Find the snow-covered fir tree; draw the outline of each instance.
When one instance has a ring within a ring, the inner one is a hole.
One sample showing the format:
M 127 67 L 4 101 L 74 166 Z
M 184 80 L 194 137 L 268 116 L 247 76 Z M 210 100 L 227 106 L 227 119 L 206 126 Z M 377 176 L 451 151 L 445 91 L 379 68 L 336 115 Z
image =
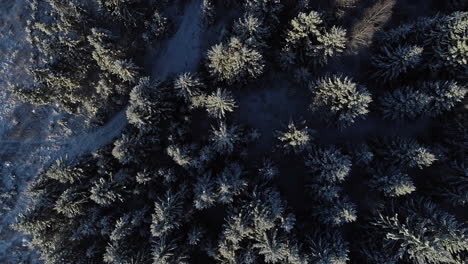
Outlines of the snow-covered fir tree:
M 332 75 L 320 79 L 310 84 L 309 87 L 313 95 L 311 106 L 311 110 L 318 113 L 320 116 L 327 124 L 336 126 L 341 129 L 348 127 L 356 121 L 364 118 L 369 111 L 368 109 L 369 105 L 372 101 L 371 95 L 366 88 L 354 82 L 350 78 L 338 75 Z

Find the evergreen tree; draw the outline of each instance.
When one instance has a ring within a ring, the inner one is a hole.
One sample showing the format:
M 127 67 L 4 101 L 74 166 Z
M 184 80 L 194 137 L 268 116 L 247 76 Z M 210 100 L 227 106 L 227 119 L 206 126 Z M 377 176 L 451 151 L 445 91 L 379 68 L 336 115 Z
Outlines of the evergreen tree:
M 117 40 L 117 37 L 113 35 L 111 31 L 103 29 L 94 28 L 91 30 L 92 34 L 88 38 L 89 42 L 94 49 L 92 56 L 103 71 L 107 71 L 119 77 L 124 81 L 130 82 L 134 82 L 138 74 L 138 67 L 126 59 L 124 54 L 116 44 Z
M 244 4 L 244 8 L 246 12 L 255 16 L 261 19 L 267 25 L 273 25 L 279 22 L 278 16 L 282 9 L 283 9 L 283 5 L 280 0 L 246 0 Z
M 369 182 L 370 187 L 374 188 L 382 193 L 386 196 L 391 197 L 396 197 L 406 195 L 411 193 L 415 191 L 416 189 L 412 180 L 406 173 L 396 168 L 391 168 L 384 171 L 378 171 Z
M 411 138 L 394 137 L 392 138 L 384 138 L 381 140 L 375 140 L 373 148 L 374 152 L 378 158 L 376 159 L 382 161 L 388 166 L 394 166 L 398 168 L 414 168 L 416 167 L 420 169 L 430 166 L 436 159 L 435 155 L 426 147 L 422 146 L 415 140 Z
M 279 175 L 279 171 L 277 167 L 271 159 L 265 158 L 264 160 L 263 158 L 261 165 L 258 170 L 258 173 L 261 179 L 265 180 L 270 181 L 277 177 Z
M 344 181 L 348 175 L 351 170 L 351 159 L 348 155 L 343 155 L 340 150 L 333 146 L 328 148 L 318 147 L 312 148 L 305 160 L 305 164 L 309 169 L 313 176 L 318 182 L 322 182 L 326 184 L 330 184 L 337 183 Z
M 142 130 L 153 130 L 157 129 L 157 125 L 161 122 L 171 117 L 174 110 L 174 105 L 168 100 L 169 94 L 164 84 L 152 82 L 146 77 L 140 79 L 138 84 L 133 88 L 130 94 L 130 105 L 126 112 L 129 123 Z
M 452 110 L 458 103 L 462 101 L 467 92 L 466 88 L 458 85 L 456 82 L 450 81 L 443 82 L 441 81 L 437 81 L 433 82 L 426 82 L 421 84 L 421 88 L 417 89 L 410 87 L 406 87 L 394 90 L 394 91 L 385 93 L 380 99 L 380 104 L 385 118 L 394 120 L 405 119 L 413 119 L 426 116 L 431 117 L 439 116 L 445 112 Z
M 240 165 L 236 163 L 233 163 L 224 168 L 220 175 L 216 181 L 218 193 L 218 198 L 221 203 L 228 204 L 233 202 L 233 197 L 241 193 L 248 183 L 243 179 L 241 177 L 244 172 Z
M 287 247 L 287 243 L 283 237 L 279 236 L 276 229 L 272 229 L 271 231 L 264 232 L 261 234 L 257 235 L 257 241 L 252 245 L 254 249 L 259 249 L 259 254 L 264 256 L 265 263 L 284 263 L 287 257 L 288 252 Z
M 455 219 L 455 217 L 437 208 L 433 203 L 422 200 L 410 200 L 398 208 L 390 208 L 390 215 L 381 215 L 373 221 L 373 224 L 381 228 L 383 235 L 385 249 L 392 252 L 401 258 L 416 263 L 461 263 L 457 261 L 457 255 L 468 250 L 467 229 Z
M 413 69 L 417 68 L 420 64 L 422 60 L 422 56 L 423 48 L 416 46 L 399 46 L 395 48 L 384 46 L 381 50 L 381 54 L 377 55 L 372 58 L 372 63 L 376 70 L 374 73 L 374 77 L 381 79 L 385 81 L 390 81 L 394 80 L 398 78 L 402 75 Z
M 347 77 L 333 75 L 318 80 L 310 84 L 310 89 L 314 94 L 311 106 L 312 111 L 319 112 L 321 118 L 329 124 L 335 125 L 341 129 L 345 128 L 349 126 L 359 119 L 363 119 L 365 115 L 369 112 L 368 107 L 372 99 L 370 94 L 366 88 L 355 83 Z
M 390 92 L 386 92 L 379 100 L 380 107 L 382 111 L 384 118 L 394 120 L 415 119 L 425 114 L 430 100 L 427 95 L 418 90 L 416 90 L 410 87 L 404 87 Z
M 466 32 L 468 29 L 468 12 L 455 12 L 450 15 L 445 17 L 443 23 L 437 23 L 430 34 L 435 37 L 434 45 L 433 45 L 435 56 L 440 63 L 439 67 L 446 67 L 449 69 L 453 69 L 453 75 L 466 80 L 466 73 L 468 70 L 468 45 L 466 39 Z
M 194 205 L 196 209 L 203 209 L 211 207 L 215 203 L 217 199 L 217 195 L 215 191 L 215 182 L 212 180 L 210 172 L 206 174 L 198 177 L 193 189 L 194 189 Z
M 266 48 L 265 38 L 267 37 L 268 33 L 268 29 L 263 25 L 259 19 L 251 14 L 248 14 L 236 21 L 233 27 L 233 30 L 236 36 L 246 45 L 253 48 L 258 50 Z
M 181 98 L 188 102 L 192 100 L 193 97 L 202 95 L 201 94 L 201 92 L 204 87 L 204 86 L 200 79 L 195 75 L 191 73 L 182 73 L 175 79 L 174 84 L 174 88 L 176 92 L 176 95 Z
M 241 140 L 241 135 L 242 131 L 240 127 L 235 124 L 228 126 L 224 122 L 220 122 L 218 128 L 212 127 L 211 135 L 210 140 L 212 143 L 213 149 L 217 152 L 223 154 L 228 154 L 232 153 L 237 146 Z
M 307 240 L 309 256 L 309 263 L 320 263 L 339 264 L 343 264 L 348 263 L 349 259 L 349 253 L 348 244 L 343 238 L 339 231 L 335 230 L 328 230 L 326 231 L 316 232 L 311 236 Z
M 215 118 L 219 119 L 223 119 L 227 113 L 232 112 L 237 106 L 232 94 L 228 91 L 219 88 L 210 95 L 203 98 L 200 104 L 205 107 L 209 115 Z
M 331 203 L 326 203 L 320 206 L 314 214 L 318 217 L 319 221 L 325 225 L 336 226 L 341 226 L 347 223 L 355 222 L 357 218 L 356 206 L 346 198 L 340 198 L 335 200 Z
M 288 125 L 287 130 L 283 131 L 276 131 L 277 138 L 280 142 L 280 147 L 284 149 L 286 152 L 290 152 L 299 153 L 303 151 L 309 147 L 311 142 L 313 139 L 312 135 L 316 132 L 308 128 L 305 124 L 305 122 L 300 122 L 300 126 L 297 127 L 293 121 L 290 121 Z
M 262 55 L 256 50 L 243 43 L 236 37 L 232 37 L 226 45 L 221 43 L 214 46 L 208 51 L 208 62 L 207 66 L 211 74 L 219 81 L 225 81 L 229 84 L 236 82 L 244 82 L 248 79 L 254 79 L 258 77 L 263 73 L 264 67 L 264 63 Z
M 334 56 L 338 55 L 343 52 L 346 44 L 346 30 L 334 26 L 328 29 L 324 27 L 322 17 L 319 13 L 312 11 L 308 13 L 299 13 L 291 22 L 290 29 L 287 31 L 286 42 L 281 52 L 281 61 L 283 66 L 287 68 L 294 66 L 303 66 L 310 67 L 323 66 Z

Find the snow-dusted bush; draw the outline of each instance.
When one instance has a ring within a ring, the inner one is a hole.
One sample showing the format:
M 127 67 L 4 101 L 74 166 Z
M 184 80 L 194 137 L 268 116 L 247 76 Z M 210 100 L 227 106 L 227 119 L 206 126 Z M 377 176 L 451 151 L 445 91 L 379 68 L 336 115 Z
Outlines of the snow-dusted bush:
M 337 75 L 332 75 L 320 79 L 310 84 L 309 87 L 313 94 L 313 97 L 311 105 L 311 110 L 319 113 L 321 118 L 330 125 L 334 125 L 341 129 L 345 128 L 353 124 L 356 120 L 363 119 L 368 112 L 369 112 L 368 107 L 372 99 L 370 94 L 366 88 L 354 82 L 350 78 Z

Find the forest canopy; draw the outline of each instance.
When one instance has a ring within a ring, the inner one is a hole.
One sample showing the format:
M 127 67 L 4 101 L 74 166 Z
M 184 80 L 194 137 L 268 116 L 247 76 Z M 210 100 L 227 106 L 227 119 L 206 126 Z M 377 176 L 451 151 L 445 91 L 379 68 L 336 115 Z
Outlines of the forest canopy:
M 236 1 L 224 0 L 157 1 L 151 0 L 30 0 L 26 32 L 31 51 L 29 73 L 34 81 L 30 86 L 14 85 L 11 91 L 21 99 L 34 105 L 52 105 L 67 114 L 83 118 L 99 128 L 121 113 L 126 127 L 109 143 L 95 151 L 71 158 L 64 156 L 40 171 L 27 188 L 28 207 L 18 215 L 13 228 L 27 235 L 30 246 L 46 264 L 73 263 L 149 264 L 216 263 L 342 264 L 347 263 L 391 264 L 468 264 L 468 161 L 467 157 L 468 1 L 414 1 L 425 8 L 394 0 L 343 0 L 329 1 L 249 0 Z

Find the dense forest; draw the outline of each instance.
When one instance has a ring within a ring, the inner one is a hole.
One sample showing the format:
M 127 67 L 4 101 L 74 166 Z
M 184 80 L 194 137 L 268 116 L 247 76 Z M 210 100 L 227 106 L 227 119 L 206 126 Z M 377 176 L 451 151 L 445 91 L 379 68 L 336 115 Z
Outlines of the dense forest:
M 96 263 L 139 264 L 227 263 L 232 264 L 280 263 L 289 264 L 468 264 L 468 160 L 467 155 L 468 1 L 464 0 L 314 0 L 29 0 L 26 33 L 30 56 L 27 71 L 33 81 L 28 85 L 19 81 L 9 87 L 14 95 L 31 104 L 53 106 L 70 118 L 79 116 L 91 127 L 102 127 L 120 114 L 126 122 L 125 128 L 109 143 L 95 151 L 75 157 L 63 156 L 41 170 L 27 188 L 28 207 L 16 217 L 15 230 L 27 235 L 29 247 L 47 264 L 92 264 Z M 18 258 L 15 263 L 30 263 L 28 259 Z

